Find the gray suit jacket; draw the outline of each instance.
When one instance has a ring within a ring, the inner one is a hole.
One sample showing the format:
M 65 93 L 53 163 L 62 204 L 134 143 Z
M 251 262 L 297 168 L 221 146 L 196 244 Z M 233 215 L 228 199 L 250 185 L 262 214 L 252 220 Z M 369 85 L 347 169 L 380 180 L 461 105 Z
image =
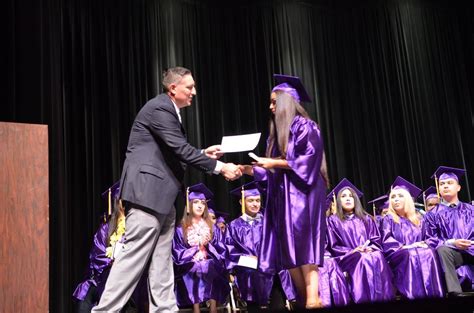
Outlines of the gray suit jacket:
M 167 94 L 161 94 L 146 103 L 135 118 L 131 131 L 121 178 L 121 199 L 161 214 L 168 214 L 172 208 L 181 186 L 187 164 L 191 165 L 204 172 L 212 173 L 216 165 L 216 161 L 209 158 L 187 142 L 185 132 L 180 122 L 172 101 Z

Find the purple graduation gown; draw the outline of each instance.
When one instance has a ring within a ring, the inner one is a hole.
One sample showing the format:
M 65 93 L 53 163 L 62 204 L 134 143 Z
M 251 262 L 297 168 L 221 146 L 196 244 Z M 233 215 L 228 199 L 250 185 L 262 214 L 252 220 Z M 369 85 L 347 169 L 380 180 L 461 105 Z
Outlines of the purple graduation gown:
M 343 272 L 339 266 L 336 258 L 332 258 L 329 252 L 325 251 L 324 265 L 319 268 L 319 293 L 324 307 L 339 306 L 344 306 L 350 303 L 349 287 Z
M 268 303 L 273 283 L 273 276 L 262 272 L 258 270 L 244 267 L 237 265 L 239 260 L 240 256 L 244 255 L 251 256 L 258 256 L 261 242 L 261 238 L 263 223 L 261 213 L 258 218 L 252 222 L 252 225 L 241 217 L 234 220 L 228 225 L 226 236 L 226 244 L 228 251 L 227 264 L 227 268 L 234 271 L 235 275 L 235 283 L 240 293 L 241 298 L 246 301 L 253 302 L 264 306 Z
M 405 249 L 401 248 L 423 240 L 422 227 L 418 227 L 413 224 L 406 218 L 400 217 L 400 223 L 396 223 L 391 215 L 386 215 L 382 222 L 382 245 L 384 254 L 392 269 L 394 276 L 394 284 L 403 296 L 410 299 L 430 297 L 444 297 L 443 282 L 443 272 L 436 252 L 432 247 L 424 248 L 416 247 Z
M 306 264 L 313 264 L 322 265 L 323 260 L 326 224 L 325 215 L 326 187 L 320 172 L 323 153 L 323 143 L 317 123 L 297 115 L 290 126 L 286 159 L 291 169 L 285 169 L 275 168 L 273 173 L 258 167 L 254 167 L 254 177 L 256 181 L 267 179 L 267 201 L 265 213 L 262 240 L 262 247 L 259 258 L 259 265 L 262 271 L 274 274 L 284 269 L 294 268 Z M 271 156 L 279 156 L 276 147 Z
M 460 202 L 455 208 L 451 208 L 441 203 L 425 215 L 424 232 L 425 240 L 431 247 L 436 248 L 444 244 L 445 241 L 451 239 L 465 239 L 474 240 L 474 206 L 465 202 Z M 470 265 L 464 265 L 456 269 L 461 284 L 467 288 L 474 289 L 474 266 Z M 474 245 L 465 251 L 474 256 Z
M 213 229 L 213 239 L 206 245 L 207 255 L 207 259 L 200 261 L 194 261 L 193 257 L 199 250 L 198 246 L 191 246 L 185 242 L 183 235 L 183 230 L 180 224 L 176 229 L 173 241 L 172 255 L 174 263 L 175 283 L 175 292 L 178 306 L 188 306 L 197 303 L 201 303 L 213 299 L 220 303 L 225 303 L 230 293 L 230 288 L 228 278 L 228 274 L 225 267 L 226 249 L 224 242 L 223 233 L 216 225 Z
M 98 229 L 93 238 L 93 244 L 89 256 L 89 261 L 88 278 L 77 286 L 73 294 L 73 297 L 80 301 L 84 300 L 92 284 L 97 288 L 96 292 L 100 300 L 100 296 L 103 292 L 113 261 L 113 260 L 106 256 L 107 241 L 109 226 L 107 222 L 101 224 Z M 140 280 L 132 296 L 132 299 L 140 312 L 146 310 L 148 299 L 148 291 L 146 287 L 147 281 L 147 274 L 145 273 Z M 125 234 L 118 242 L 123 243 L 125 242 Z
M 364 220 L 358 218 L 354 215 L 347 215 L 343 221 L 337 215 L 333 215 L 328 218 L 328 250 L 332 256 L 337 257 L 338 264 L 344 272 L 348 272 L 350 279 L 349 285 L 351 296 L 354 302 L 359 303 L 365 302 L 386 301 L 394 299 L 394 289 L 391 282 L 392 276 L 391 270 L 382 253 L 380 247 L 380 233 L 373 219 L 368 214 Z M 364 244 L 367 240 L 371 241 L 368 246 L 374 251 L 369 253 L 352 252 L 353 249 Z
M 87 277 L 89 277 L 78 285 L 72 296 L 79 300 L 84 300 L 88 292 L 91 285 L 97 286 L 97 293 L 102 294 L 112 263 L 112 260 L 106 256 L 106 243 L 108 235 L 108 230 L 109 228 L 108 223 L 102 223 L 93 238 L 93 244 L 89 254 L 89 265 Z
M 453 208 L 448 207 L 443 204 L 438 205 L 435 212 L 427 214 L 429 220 L 429 224 L 426 228 L 426 242 L 430 244 L 434 249 L 444 244 L 446 240 L 453 239 L 465 239 L 474 241 L 474 206 L 460 201 L 457 206 Z M 471 255 L 474 255 L 474 245 L 471 245 L 469 249 L 464 251 Z

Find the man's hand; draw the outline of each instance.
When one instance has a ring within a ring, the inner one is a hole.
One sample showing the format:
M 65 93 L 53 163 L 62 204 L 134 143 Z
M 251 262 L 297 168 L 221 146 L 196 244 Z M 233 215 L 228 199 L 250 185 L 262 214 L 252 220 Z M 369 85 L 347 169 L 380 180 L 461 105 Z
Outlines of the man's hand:
M 225 153 L 221 152 L 221 145 L 214 145 L 209 147 L 204 150 L 205 155 L 212 159 L 218 159 Z
M 462 239 L 456 239 L 454 242 L 454 246 L 459 249 L 462 250 L 464 250 L 468 249 L 471 245 L 471 241 L 470 240 Z
M 242 173 L 247 175 L 252 176 L 254 175 L 253 170 L 253 166 L 251 165 L 239 165 L 239 167 Z
M 241 177 L 242 175 L 242 173 L 239 167 L 239 166 L 236 165 L 232 163 L 225 163 L 222 168 L 220 172 L 227 180 L 231 180 L 232 181 L 237 179 Z

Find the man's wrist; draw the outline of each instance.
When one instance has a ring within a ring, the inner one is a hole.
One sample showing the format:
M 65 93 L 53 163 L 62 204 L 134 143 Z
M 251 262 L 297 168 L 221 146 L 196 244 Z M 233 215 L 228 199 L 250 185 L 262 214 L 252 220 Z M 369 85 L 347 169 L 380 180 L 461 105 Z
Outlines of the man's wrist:
M 216 165 L 213 173 L 217 175 L 219 175 L 224 165 L 225 164 L 221 161 L 216 160 Z

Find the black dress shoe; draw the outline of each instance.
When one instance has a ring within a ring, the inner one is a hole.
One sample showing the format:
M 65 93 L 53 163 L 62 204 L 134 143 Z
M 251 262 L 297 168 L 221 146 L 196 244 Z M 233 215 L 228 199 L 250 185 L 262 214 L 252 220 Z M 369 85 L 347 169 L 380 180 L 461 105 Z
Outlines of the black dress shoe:
M 448 294 L 448 298 L 453 298 L 470 297 L 474 297 L 474 292 L 449 292 Z

